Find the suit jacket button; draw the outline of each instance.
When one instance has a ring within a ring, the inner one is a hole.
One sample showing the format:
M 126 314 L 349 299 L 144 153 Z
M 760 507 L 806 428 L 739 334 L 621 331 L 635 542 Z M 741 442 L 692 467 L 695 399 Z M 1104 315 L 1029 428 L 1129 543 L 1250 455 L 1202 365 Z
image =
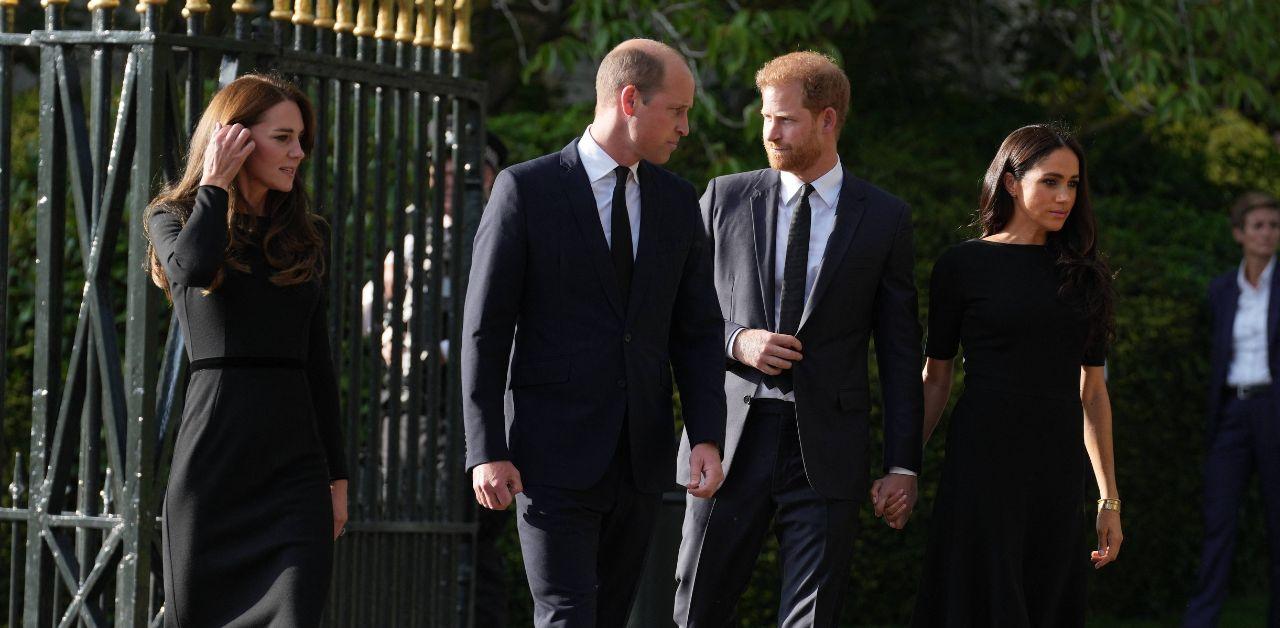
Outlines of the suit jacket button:
M 624 342 L 628 342 L 627 343 L 631 342 L 632 338 L 632 337 L 630 333 L 625 333 L 624 336 Z
M 744 396 L 743 399 L 743 403 L 748 405 L 751 403 L 752 397 L 750 396 Z
M 626 386 L 626 380 L 624 379 L 619 379 L 617 382 L 618 387 L 621 388 L 625 388 Z

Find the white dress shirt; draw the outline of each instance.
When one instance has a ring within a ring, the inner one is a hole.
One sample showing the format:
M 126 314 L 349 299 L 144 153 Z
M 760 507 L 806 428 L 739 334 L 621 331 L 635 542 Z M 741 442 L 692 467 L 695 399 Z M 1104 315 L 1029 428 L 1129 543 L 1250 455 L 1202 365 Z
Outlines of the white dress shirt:
M 612 202 L 616 179 L 614 171 L 620 164 L 613 160 L 593 138 L 590 125 L 578 143 L 578 152 L 591 186 L 606 241 L 612 249 Z M 631 229 L 633 260 L 638 250 L 638 242 L 640 233 L 641 205 L 637 163 L 629 166 L 630 174 L 627 179 L 625 194 Z
M 1256 288 L 1246 280 L 1245 266 L 1242 262 L 1236 279 L 1240 290 L 1237 310 L 1233 326 L 1233 356 L 1227 378 L 1227 384 L 1231 386 L 1248 386 L 1271 383 L 1272 379 L 1268 362 L 1267 333 L 1271 280 L 1276 261 L 1274 255 L 1260 274 Z

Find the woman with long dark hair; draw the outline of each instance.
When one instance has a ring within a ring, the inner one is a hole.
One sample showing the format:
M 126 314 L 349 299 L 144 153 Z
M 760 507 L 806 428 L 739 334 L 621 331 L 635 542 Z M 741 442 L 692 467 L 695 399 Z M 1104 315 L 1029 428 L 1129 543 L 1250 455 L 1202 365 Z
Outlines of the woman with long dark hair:
M 1113 461 L 1110 405 L 1103 368 L 1106 350 L 1114 335 L 1113 297 L 1110 273 L 1097 251 L 1097 228 L 1088 193 L 1084 153 L 1078 142 L 1064 131 L 1045 124 L 1017 129 L 1005 139 L 985 175 L 978 216 L 983 237 L 952 246 L 939 257 L 932 272 L 924 381 L 926 442 L 937 425 L 951 393 L 954 357 L 963 345 L 965 390 L 952 414 L 925 566 L 913 621 L 914 626 L 1080 626 L 1084 623 L 1086 562 L 1080 542 L 1085 521 L 1082 506 L 1086 450 L 1100 493 L 1096 522 L 1098 545 L 1091 558 L 1096 569 L 1116 560 L 1121 544 L 1120 505 Z
M 182 178 L 164 189 L 150 205 L 144 220 L 151 244 L 150 267 L 153 280 L 172 299 L 191 363 L 185 409 L 176 442 L 164 507 L 163 547 L 166 626 L 170 628 L 208 626 L 318 626 L 329 587 L 333 543 L 346 522 L 346 469 L 338 418 L 338 397 L 326 326 L 326 302 L 322 289 L 327 231 L 297 180 L 299 165 L 313 143 L 315 121 L 310 101 L 294 86 L 278 77 L 252 75 L 238 78 L 215 95 L 196 127 Z

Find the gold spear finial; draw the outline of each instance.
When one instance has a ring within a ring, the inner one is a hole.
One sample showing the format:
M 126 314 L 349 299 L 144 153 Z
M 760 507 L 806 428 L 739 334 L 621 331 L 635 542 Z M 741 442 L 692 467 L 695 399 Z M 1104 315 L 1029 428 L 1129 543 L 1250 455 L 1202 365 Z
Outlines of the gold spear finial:
M 373 26 L 374 16 L 374 10 L 372 4 L 372 0 L 359 0 L 359 6 L 356 18 L 356 25 L 353 32 L 356 36 L 363 37 L 367 37 L 373 35 L 375 31 Z
M 113 9 L 118 8 L 119 4 L 118 0 L 90 0 L 86 8 L 90 11 Z M 18 0 L 0 0 L 0 5 L 10 7 L 15 7 L 19 4 Z
M 457 0 L 454 7 L 456 20 L 453 33 L 452 51 L 458 53 L 469 53 L 474 52 L 471 37 L 472 2 L 468 0 Z
M 288 21 L 292 18 L 292 13 L 290 9 L 290 0 L 273 0 L 273 8 L 268 17 L 273 20 L 282 21 Z
M 414 0 L 417 7 L 417 16 L 416 33 L 413 42 L 414 46 L 427 47 L 431 47 L 433 43 L 433 4 L 432 0 Z
M 187 0 L 186 4 L 181 13 L 184 18 L 190 19 L 193 14 L 200 14 L 207 13 L 212 9 L 207 0 Z M 97 2 L 101 3 L 104 0 L 94 0 L 90 2 L 89 9 L 94 10 L 94 3 Z
M 145 13 L 149 10 L 149 6 L 152 5 L 162 6 L 166 4 L 166 0 L 139 0 L 139 1 L 135 8 L 136 12 L 140 14 Z M 68 3 L 68 0 L 42 0 L 42 6 L 57 5 L 59 4 L 64 5 Z
M 349 33 L 353 31 L 355 26 L 353 18 L 353 11 L 352 0 L 337 0 L 336 15 L 336 20 L 333 26 L 335 32 L 342 33 Z
M 414 7 L 413 0 L 397 0 L 398 5 L 397 24 L 395 35 L 395 41 L 405 43 L 412 42 L 414 38 Z
M 319 29 L 329 29 L 335 26 L 333 0 L 318 0 L 316 7 L 316 15 L 312 25 Z
M 309 25 L 313 24 L 315 20 L 315 16 L 312 10 L 312 0 L 297 0 L 291 20 L 294 25 Z
M 388 40 L 392 39 L 395 33 L 394 28 L 394 22 L 395 0 L 379 0 L 379 5 L 377 15 L 377 29 L 374 35 L 377 39 L 384 40 Z
M 453 14 L 454 0 L 435 0 L 435 5 L 437 12 L 437 16 L 435 25 L 434 46 L 436 49 L 450 50 L 452 42 Z
M 256 12 L 255 6 L 251 0 L 235 0 L 231 8 L 234 13 L 242 15 L 250 15 Z

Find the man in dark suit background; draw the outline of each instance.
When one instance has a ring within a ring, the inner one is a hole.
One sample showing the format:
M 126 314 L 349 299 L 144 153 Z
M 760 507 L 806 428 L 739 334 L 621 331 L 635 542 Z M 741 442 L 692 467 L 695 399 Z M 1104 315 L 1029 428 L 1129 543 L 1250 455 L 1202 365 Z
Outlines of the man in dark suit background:
M 868 339 L 874 333 L 885 415 L 884 478 L 877 482 L 876 512 L 900 529 L 914 504 L 922 444 L 921 334 L 913 276 L 913 240 L 909 209 L 904 202 L 847 172 L 837 153 L 837 140 L 848 109 L 850 89 L 847 77 L 827 56 L 802 51 L 774 59 L 759 70 L 765 148 L 772 168 L 716 178 L 701 200 L 703 219 L 709 229 L 716 287 L 724 317 L 723 352 L 728 413 L 724 458 L 725 484 L 713 498 L 689 496 L 678 563 L 675 620 L 679 626 L 726 626 L 747 583 L 770 523 L 774 520 L 783 572 L 779 626 L 835 626 L 846 584 L 858 521 L 858 508 L 868 483 L 869 410 Z
M 1253 470 L 1257 469 L 1265 505 L 1265 517 L 1270 553 L 1270 608 L 1267 626 L 1280 627 L 1280 417 L 1280 397 L 1274 384 L 1280 371 L 1280 351 L 1276 351 L 1280 310 L 1280 274 L 1275 273 L 1275 254 L 1280 238 L 1280 201 L 1260 191 L 1241 195 L 1231 210 L 1232 233 L 1242 247 L 1243 259 L 1239 267 L 1212 280 L 1209 289 L 1212 341 L 1208 403 L 1208 448 L 1204 471 L 1205 493 L 1203 508 L 1205 538 L 1195 593 L 1184 616 L 1184 625 L 1193 628 L 1216 625 L 1227 593 L 1243 496 Z
M 672 48 L 651 40 L 629 40 L 608 53 L 597 72 L 595 119 L 585 133 L 560 151 L 500 172 L 477 231 L 463 323 L 462 378 L 467 449 L 466 463 L 478 501 L 487 508 L 505 508 L 516 500 L 519 536 L 538 626 L 625 626 L 663 491 L 672 485 L 673 441 L 672 372 L 680 390 L 685 424 L 694 446 L 687 460 L 690 493 L 709 498 L 720 484 L 725 405 L 720 376 L 723 360 L 722 320 L 710 276 L 710 259 L 692 185 L 660 167 L 689 131 L 687 114 L 694 97 L 694 79 L 683 59 Z

